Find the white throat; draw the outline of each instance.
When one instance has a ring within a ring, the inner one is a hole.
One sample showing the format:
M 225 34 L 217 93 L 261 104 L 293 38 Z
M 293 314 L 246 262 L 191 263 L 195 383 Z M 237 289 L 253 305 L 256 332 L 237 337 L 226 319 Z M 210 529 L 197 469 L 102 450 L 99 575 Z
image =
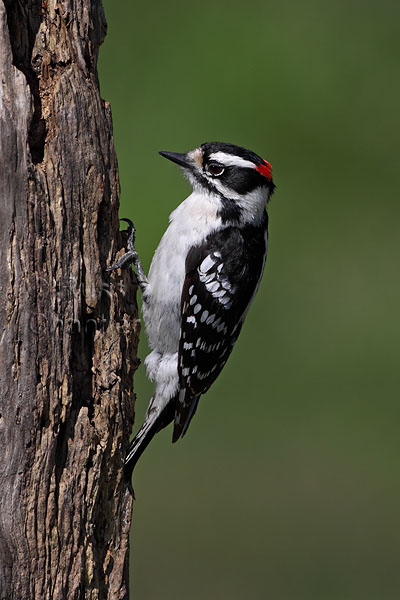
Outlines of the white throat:
M 269 193 L 267 187 L 259 187 L 248 193 L 242 195 L 224 186 L 217 178 L 213 178 L 211 183 L 221 195 L 235 202 L 241 208 L 240 225 L 259 225 L 262 221 L 265 208 L 269 197 Z M 171 214 L 171 218 L 180 207 L 188 201 L 191 206 L 191 198 L 196 197 L 199 201 L 195 201 L 196 206 L 201 211 L 206 209 L 207 213 L 215 210 L 215 215 L 223 209 L 222 199 L 218 193 L 213 193 L 202 186 L 200 182 L 193 176 L 190 170 L 184 169 L 185 175 L 193 187 L 193 192 L 178 209 Z

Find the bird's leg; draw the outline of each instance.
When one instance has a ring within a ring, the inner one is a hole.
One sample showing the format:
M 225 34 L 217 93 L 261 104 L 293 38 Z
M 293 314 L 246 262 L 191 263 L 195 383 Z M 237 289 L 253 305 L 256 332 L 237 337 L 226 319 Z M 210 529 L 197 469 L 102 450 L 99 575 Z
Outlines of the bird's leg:
M 135 235 L 136 231 L 133 222 L 129 219 L 121 219 L 121 221 L 127 222 L 129 226 L 128 229 L 127 252 L 116 262 L 105 270 L 109 272 L 119 268 L 123 269 L 128 267 L 132 264 L 134 265 L 139 286 L 143 293 L 148 284 L 148 281 L 139 257 L 134 245 L 135 241 Z

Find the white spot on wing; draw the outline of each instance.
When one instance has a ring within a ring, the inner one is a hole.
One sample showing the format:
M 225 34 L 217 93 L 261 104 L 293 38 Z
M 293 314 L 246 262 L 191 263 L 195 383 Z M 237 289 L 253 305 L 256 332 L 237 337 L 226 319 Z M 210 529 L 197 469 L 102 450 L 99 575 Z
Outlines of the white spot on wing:
M 190 300 L 190 305 L 194 305 L 196 303 L 197 299 L 197 295 L 193 295 Z
M 196 313 L 200 312 L 201 308 L 202 308 L 201 305 L 202 304 L 196 304 L 196 305 L 193 310 L 194 314 L 198 314 Z
M 203 323 L 207 318 L 209 314 L 210 313 L 206 310 L 204 310 L 201 316 L 200 321 Z
M 210 292 L 212 293 L 217 291 L 220 287 L 219 283 L 216 281 L 211 282 L 213 283 L 206 283 L 206 289 Z
M 211 272 L 209 275 L 205 275 L 201 272 L 199 270 L 199 277 L 200 281 L 206 284 L 210 282 L 215 280 L 215 272 Z
M 219 302 L 223 305 L 225 309 L 228 309 L 231 305 L 231 301 L 228 295 L 223 296 L 225 297 L 219 298 Z
M 215 263 L 215 262 L 209 254 L 202 262 L 200 266 L 200 270 L 204 273 L 206 273 L 212 268 Z

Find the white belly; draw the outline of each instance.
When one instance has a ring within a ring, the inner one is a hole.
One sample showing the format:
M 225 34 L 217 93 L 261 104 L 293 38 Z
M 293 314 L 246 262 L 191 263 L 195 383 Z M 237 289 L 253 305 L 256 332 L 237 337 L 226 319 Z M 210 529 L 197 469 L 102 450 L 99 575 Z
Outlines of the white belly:
M 170 224 L 162 238 L 153 258 L 148 276 L 149 284 L 144 295 L 143 314 L 150 347 L 162 354 L 178 352 L 181 319 L 180 310 L 182 289 L 185 277 L 185 262 L 188 251 L 194 245 L 200 244 L 212 231 L 221 226 L 221 221 L 217 214 L 218 207 L 208 194 L 199 194 L 194 192 L 170 215 Z

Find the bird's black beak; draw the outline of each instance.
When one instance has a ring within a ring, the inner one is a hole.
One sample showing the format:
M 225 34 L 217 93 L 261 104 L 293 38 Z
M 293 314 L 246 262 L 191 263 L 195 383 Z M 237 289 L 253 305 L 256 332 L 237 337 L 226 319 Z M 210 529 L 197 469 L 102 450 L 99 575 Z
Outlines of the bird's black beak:
M 160 151 L 159 154 L 164 157 L 168 159 L 182 167 L 187 168 L 193 168 L 193 164 L 188 157 L 187 154 L 185 154 L 170 152 Z

